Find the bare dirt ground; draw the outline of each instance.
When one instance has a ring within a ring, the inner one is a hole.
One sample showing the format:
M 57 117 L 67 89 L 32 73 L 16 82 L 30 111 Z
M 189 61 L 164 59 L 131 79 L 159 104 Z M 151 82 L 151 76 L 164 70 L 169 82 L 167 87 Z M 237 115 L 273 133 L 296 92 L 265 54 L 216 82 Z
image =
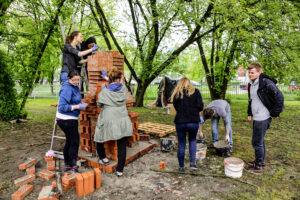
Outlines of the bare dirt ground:
M 292 121 L 287 118 L 280 126 L 273 125 L 266 140 L 268 149 L 274 150 L 267 155 L 268 168 L 263 176 L 252 175 L 244 171 L 243 177 L 237 180 L 224 177 L 224 171 L 223 158 L 216 155 L 214 150 L 209 149 L 205 160 L 197 162 L 199 168 L 196 172 L 189 169 L 188 150 L 186 154 L 186 165 L 185 174 L 177 173 L 178 164 L 176 150 L 169 152 L 161 152 L 159 146 L 155 148 L 149 153 L 127 165 L 124 170 L 124 178 L 117 178 L 114 174 L 102 173 L 102 187 L 93 193 L 80 198 L 76 196 L 75 188 L 63 193 L 60 199 L 84 199 L 88 200 L 105 199 L 224 199 L 297 199 L 299 195 L 299 188 L 300 184 L 299 177 L 299 156 L 287 144 L 299 138 L 299 127 L 293 125 Z M 10 199 L 11 195 L 18 189 L 13 182 L 17 178 L 24 176 L 25 172 L 18 169 L 18 165 L 30 157 L 38 160 L 35 170 L 39 171 L 46 168 L 46 164 L 43 158 L 50 146 L 53 122 L 55 114 L 55 109 L 46 107 L 41 109 L 29 109 L 29 120 L 25 123 L 18 124 L 0 123 L 0 183 L 3 187 L 0 199 Z M 233 119 L 233 128 L 236 134 L 233 139 L 236 144 L 233 156 L 249 160 L 253 159 L 253 151 L 251 147 L 251 130 L 247 121 Z M 139 119 L 140 123 L 148 121 L 172 124 L 173 116 L 167 115 L 158 111 L 150 111 L 143 109 L 136 109 L 140 114 Z M 38 177 L 33 183 L 34 191 L 24 199 L 37 199 L 39 193 L 43 186 L 50 185 L 53 180 L 47 181 Z M 168 170 L 174 173 L 159 173 L 150 169 L 159 169 L 159 161 L 164 161 Z M 277 148 L 278 142 L 272 142 L 280 134 L 288 134 L 297 133 L 292 137 L 286 137 Z M 206 126 L 205 130 L 209 139 L 210 126 Z M 291 118 L 299 120 L 299 112 Z M 94 169 L 82 167 L 81 172 Z M 289 129 L 281 128 L 284 124 L 288 125 Z M 242 112 L 233 108 L 235 114 Z M 58 146 L 63 148 L 63 141 Z M 159 138 L 153 138 L 158 142 Z M 293 147 L 298 149 L 299 145 Z M 281 149 L 284 143 L 285 148 Z

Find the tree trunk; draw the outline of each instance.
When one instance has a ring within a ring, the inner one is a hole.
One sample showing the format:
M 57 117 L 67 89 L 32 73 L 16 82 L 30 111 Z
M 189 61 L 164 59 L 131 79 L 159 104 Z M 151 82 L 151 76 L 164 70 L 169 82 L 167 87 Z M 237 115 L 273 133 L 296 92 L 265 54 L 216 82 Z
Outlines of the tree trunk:
M 45 39 L 43 45 L 38 53 L 36 61 L 32 64 L 35 66 L 36 66 L 36 70 L 33 72 L 32 73 L 32 77 L 37 77 L 36 79 L 32 78 L 34 79 L 29 83 L 28 88 L 22 88 L 24 95 L 22 98 L 22 100 L 20 106 L 20 112 L 24 109 L 27 99 L 34 85 L 35 80 L 39 80 L 41 71 L 39 70 L 38 69 L 41 59 L 46 48 L 48 44 L 49 40 L 52 35 L 56 24 L 58 20 L 58 16 L 61 12 L 61 10 L 66 0 L 61 0 L 60 4 L 59 4 L 52 22 Z
M 143 102 L 145 93 L 148 86 L 149 85 L 143 85 L 139 83 L 138 82 L 137 88 L 135 100 L 136 98 L 136 101 L 135 106 L 138 107 L 143 107 Z

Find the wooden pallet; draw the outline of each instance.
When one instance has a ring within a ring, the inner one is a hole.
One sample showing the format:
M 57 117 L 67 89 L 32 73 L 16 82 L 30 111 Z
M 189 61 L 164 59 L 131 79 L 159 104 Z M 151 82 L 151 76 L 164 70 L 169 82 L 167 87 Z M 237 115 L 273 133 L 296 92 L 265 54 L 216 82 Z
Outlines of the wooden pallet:
M 138 131 L 139 131 L 145 134 L 154 134 L 159 137 L 162 137 L 168 134 L 172 133 L 176 131 L 175 126 L 162 124 L 150 122 L 146 122 L 138 125 Z

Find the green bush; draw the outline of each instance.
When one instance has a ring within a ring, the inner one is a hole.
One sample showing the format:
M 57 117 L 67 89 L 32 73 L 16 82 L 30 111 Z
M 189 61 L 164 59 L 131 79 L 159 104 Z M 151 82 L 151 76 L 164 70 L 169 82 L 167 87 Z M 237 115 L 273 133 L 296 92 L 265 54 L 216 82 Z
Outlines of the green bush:
M 7 61 L 5 58 L 5 54 L 0 49 L 0 102 L 0 120 L 6 121 L 14 119 L 20 116 L 19 107 L 17 100 L 17 93 L 15 89 L 14 88 L 15 83 L 12 77 L 12 73 L 9 70 L 8 66 Z

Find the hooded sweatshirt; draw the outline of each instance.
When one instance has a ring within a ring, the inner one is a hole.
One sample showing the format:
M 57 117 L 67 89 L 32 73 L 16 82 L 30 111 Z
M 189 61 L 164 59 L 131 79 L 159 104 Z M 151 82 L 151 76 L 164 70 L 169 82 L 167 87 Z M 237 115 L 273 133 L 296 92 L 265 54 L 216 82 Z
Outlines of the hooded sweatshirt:
M 73 86 L 70 82 L 66 81 L 67 82 L 64 82 L 61 88 L 59 95 L 60 97 L 58 105 L 58 111 L 56 117 L 60 119 L 78 119 L 80 112 L 78 109 L 74 110 L 72 110 L 72 106 L 81 103 L 81 95 L 78 86 Z

